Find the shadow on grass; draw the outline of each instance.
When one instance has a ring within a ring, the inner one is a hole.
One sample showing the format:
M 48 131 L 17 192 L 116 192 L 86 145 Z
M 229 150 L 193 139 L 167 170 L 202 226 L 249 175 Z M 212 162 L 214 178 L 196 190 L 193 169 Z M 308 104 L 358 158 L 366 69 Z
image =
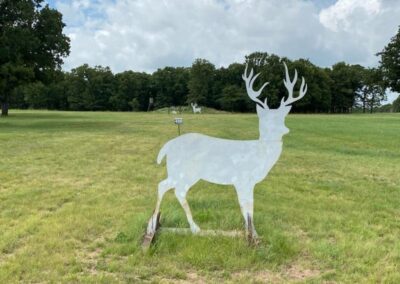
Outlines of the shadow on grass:
M 23 131 L 44 132 L 52 131 L 59 132 L 96 132 L 111 131 L 116 128 L 119 124 L 118 122 L 109 121 L 95 120 L 93 118 L 71 113 L 47 113 L 45 112 L 41 113 L 14 113 L 4 118 L 0 118 L 0 131 L 5 132 L 19 132 Z
M 86 117 L 78 114 L 80 113 L 70 112 L 61 112 L 53 111 L 49 112 L 45 111 L 42 112 L 38 111 L 30 112 L 26 111 L 28 112 L 10 112 L 8 116 L 6 117 L 1 117 L 0 123 L 3 118 L 5 121 L 10 120 L 17 120 L 15 121 L 23 120 L 27 120 L 56 119 L 64 119 L 62 120 L 68 119 L 66 120 L 75 119 L 83 119 Z

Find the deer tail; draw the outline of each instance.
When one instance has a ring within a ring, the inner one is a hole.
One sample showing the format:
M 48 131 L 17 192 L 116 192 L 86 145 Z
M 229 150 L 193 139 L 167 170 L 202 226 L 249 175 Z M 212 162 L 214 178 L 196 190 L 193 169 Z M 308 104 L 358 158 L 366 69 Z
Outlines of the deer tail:
M 167 142 L 161 149 L 157 157 L 157 162 L 159 165 L 162 161 L 164 157 L 167 153 L 168 147 L 169 149 L 169 144 L 171 143 Z

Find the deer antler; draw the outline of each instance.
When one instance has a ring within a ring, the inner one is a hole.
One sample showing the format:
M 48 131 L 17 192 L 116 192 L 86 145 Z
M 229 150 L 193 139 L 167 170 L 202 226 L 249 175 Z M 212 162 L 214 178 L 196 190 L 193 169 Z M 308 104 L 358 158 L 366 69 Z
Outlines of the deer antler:
M 285 63 L 284 61 L 284 63 L 286 79 L 283 80 L 285 86 L 288 91 L 288 99 L 283 98 L 282 97 L 281 106 L 285 105 L 286 106 L 293 103 L 294 102 L 300 100 L 306 94 L 307 90 L 307 85 L 305 81 L 304 77 L 302 77 L 302 82 L 300 87 L 299 94 L 295 99 L 293 96 L 293 89 L 296 83 L 298 76 L 297 71 L 295 68 L 295 73 L 293 81 L 291 81 L 289 74 L 288 69 Z
M 265 86 L 266 86 L 270 83 L 268 82 L 264 83 L 262 87 L 257 91 L 256 92 L 253 88 L 253 84 L 258 76 L 261 74 L 259 73 L 254 76 L 253 75 L 254 73 L 252 68 L 248 77 L 247 74 L 248 64 L 246 64 L 245 72 L 242 76 L 242 77 L 245 82 L 247 93 L 250 99 L 257 103 L 258 104 L 265 109 L 269 109 L 267 103 L 267 99 L 266 97 L 263 103 L 258 97 L 261 93 Z

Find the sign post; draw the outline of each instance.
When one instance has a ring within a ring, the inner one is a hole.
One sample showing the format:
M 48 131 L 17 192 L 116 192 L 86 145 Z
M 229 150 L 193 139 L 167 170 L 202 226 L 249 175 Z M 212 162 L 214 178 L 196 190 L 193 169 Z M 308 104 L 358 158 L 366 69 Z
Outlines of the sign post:
M 183 118 L 176 118 L 175 117 L 174 122 L 178 127 L 178 136 L 180 136 L 180 125 L 183 124 Z

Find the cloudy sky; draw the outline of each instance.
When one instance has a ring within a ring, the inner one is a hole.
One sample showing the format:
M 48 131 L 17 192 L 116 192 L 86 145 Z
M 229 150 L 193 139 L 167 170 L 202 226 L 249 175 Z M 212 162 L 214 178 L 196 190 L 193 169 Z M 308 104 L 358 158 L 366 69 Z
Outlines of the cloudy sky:
M 368 66 L 377 66 L 379 58 L 375 54 L 380 51 L 396 33 L 400 24 L 400 0 L 208 0 L 46 0 L 50 5 L 61 12 L 67 25 L 65 31 L 71 39 L 71 55 L 65 60 L 64 69 L 68 70 L 83 64 L 109 66 L 115 72 L 130 70 L 150 72 L 164 66 L 190 66 L 195 58 L 206 58 L 218 67 L 226 66 L 235 61 L 242 62 L 245 55 L 255 51 L 264 51 L 293 59 L 308 58 L 315 64 L 321 66 L 330 66 L 339 61 Z

